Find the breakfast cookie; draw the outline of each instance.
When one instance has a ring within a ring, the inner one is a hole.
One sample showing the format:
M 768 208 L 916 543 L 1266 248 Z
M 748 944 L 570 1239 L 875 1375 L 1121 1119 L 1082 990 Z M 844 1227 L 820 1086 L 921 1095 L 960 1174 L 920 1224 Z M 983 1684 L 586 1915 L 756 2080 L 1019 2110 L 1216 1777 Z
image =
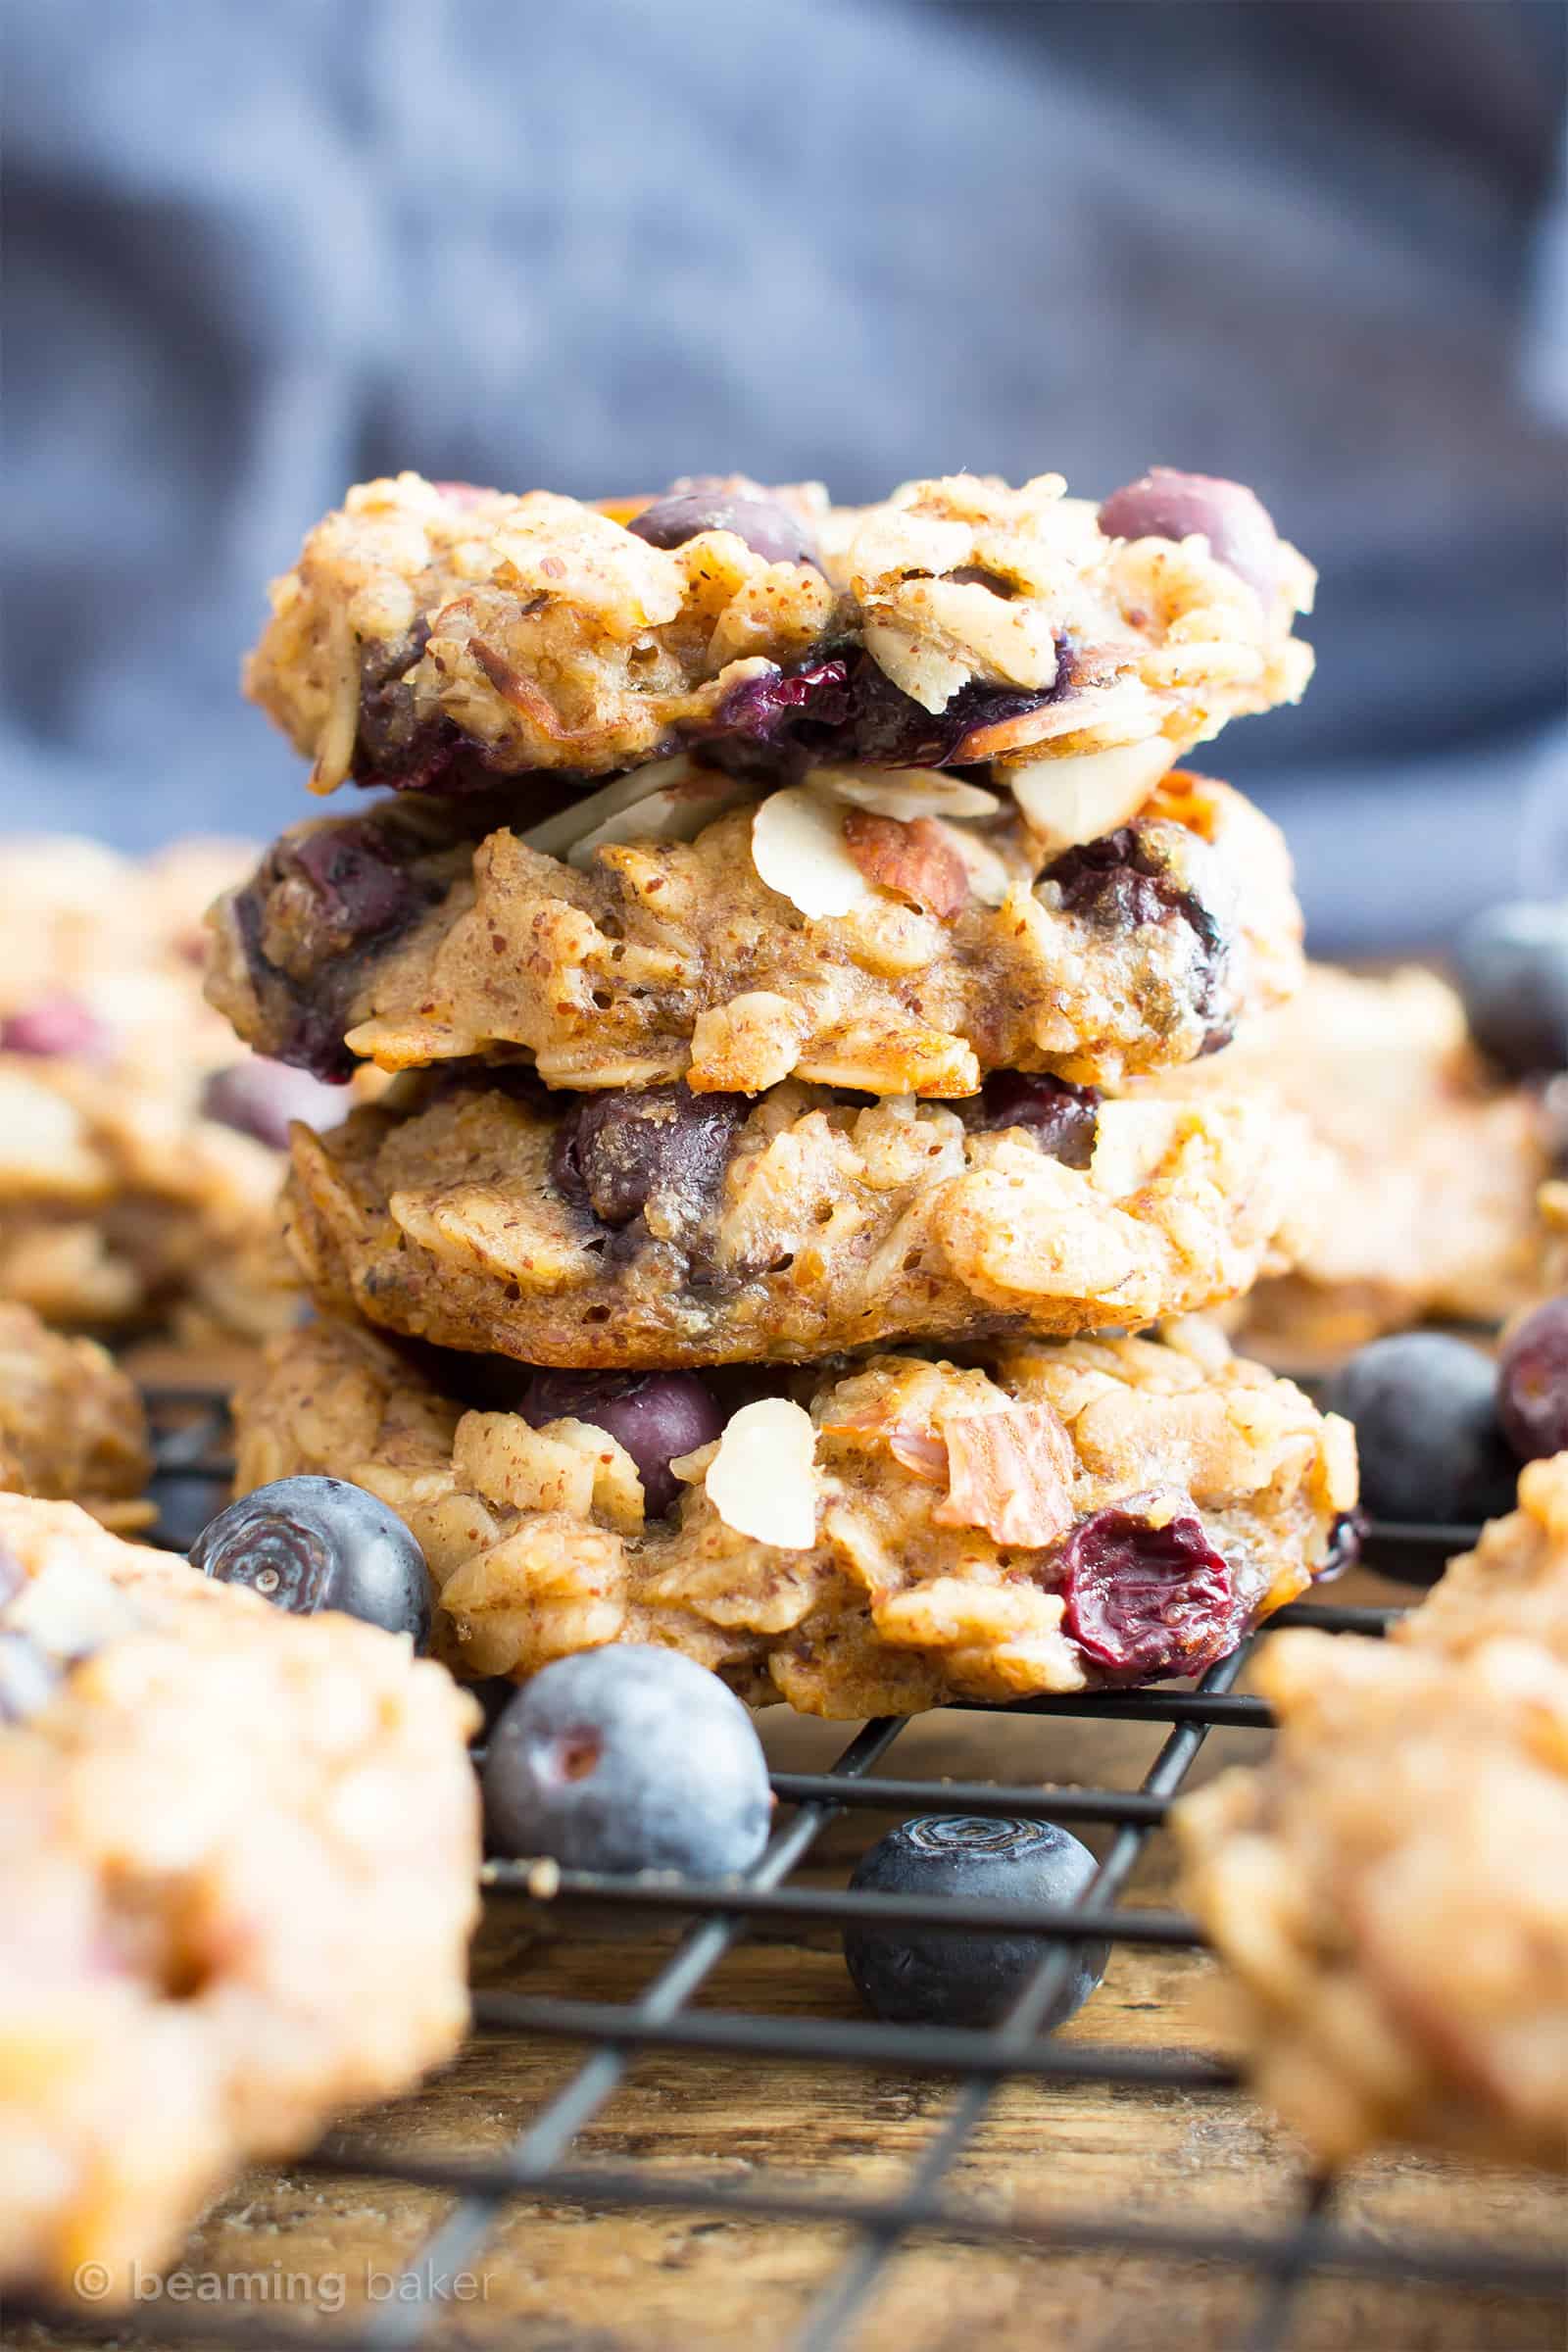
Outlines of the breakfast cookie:
M 1130 1330 L 1235 1296 L 1292 1248 L 1291 1215 L 1308 1153 L 1306 1132 L 1266 1098 L 1108 1102 L 1055 1080 L 1001 1072 L 963 1105 L 848 1099 L 790 1080 L 755 1101 L 673 1086 L 584 1095 L 549 1094 L 526 1074 L 466 1064 L 400 1080 L 390 1096 L 322 1139 L 296 1127 L 286 1209 L 291 1246 L 312 1295 L 322 1307 L 444 1347 L 549 1364 L 625 1369 L 811 1359 L 914 1337 L 956 1346 L 989 1336 Z
M 1437 975 L 1413 967 L 1375 978 L 1312 964 L 1298 998 L 1238 1038 L 1224 1059 L 1225 1085 L 1266 1078 L 1309 1120 L 1321 1148 L 1323 1175 L 1317 1217 L 1303 1220 L 1304 1245 L 1291 1272 L 1261 1284 L 1249 1301 L 1243 1343 L 1283 1363 L 1332 1360 L 1383 1332 L 1435 1316 L 1494 1322 L 1547 1291 L 1546 1228 L 1536 1199 L 1549 1167 L 1550 1124 L 1540 1093 L 1491 1077 L 1469 1041 L 1460 1001 Z
M 95 1342 L 54 1334 L 26 1307 L 0 1299 L 0 1490 L 55 1500 L 74 1500 L 106 1526 L 124 1535 L 146 1526 L 156 1513 L 144 1496 L 152 1466 L 142 1406 L 133 1383 Z
M 1296 614 L 1310 608 L 1314 574 L 1242 485 L 1159 469 L 1102 504 L 1064 497 L 1061 477 L 1044 474 L 1019 489 L 968 474 L 907 484 L 869 509 L 833 511 L 817 486 L 769 491 L 740 477 L 686 480 L 662 498 L 595 507 L 538 490 L 522 496 L 405 474 L 360 486 L 309 535 L 297 566 L 271 586 L 272 616 L 247 667 L 247 688 L 313 762 L 313 787 L 327 792 L 345 780 L 445 790 L 550 770 L 570 779 L 626 769 L 699 743 L 740 759 L 799 756 L 925 767 L 1164 742 L 1168 760 L 1214 735 L 1229 717 L 1298 698 L 1311 672 L 1311 650 L 1291 634 Z
M 347 1075 L 357 1055 L 389 1070 L 482 1055 L 529 1058 L 553 1087 L 641 1087 L 685 1079 L 696 1091 L 758 1093 L 789 1076 L 884 1095 L 970 1096 L 989 1070 L 1023 1068 L 1096 1086 L 1212 1054 L 1240 1018 L 1288 997 L 1298 977 L 1300 921 L 1284 842 L 1272 824 L 1225 786 L 1176 771 L 1139 794 L 1133 820 L 1061 850 L 1050 850 L 985 788 L 930 772 L 888 779 L 835 769 L 724 810 L 688 839 L 662 838 L 646 798 L 581 834 L 593 803 L 525 835 L 490 826 L 475 805 L 390 802 L 365 816 L 295 828 L 272 847 L 252 881 L 219 904 L 212 998 L 257 1049 L 328 1077 Z M 734 798 L 733 784 L 683 762 L 665 788 L 684 808 Z M 956 815 L 898 815 L 947 806 Z
M 1135 1685 L 1200 1671 L 1232 1648 L 1255 1620 L 1301 1592 L 1329 1563 L 1356 1492 L 1353 1436 L 1293 1386 L 1234 1356 L 1211 1326 L 1177 1323 L 1166 1340 L 1071 1341 L 987 1351 L 984 1367 L 909 1353 L 789 1376 L 528 1372 L 501 1360 L 397 1348 L 356 1326 L 323 1321 L 270 1345 L 264 1367 L 235 1399 L 239 1493 L 294 1473 L 332 1470 L 389 1502 L 419 1538 L 439 1589 L 437 1644 L 472 1675 L 525 1679 L 555 1657 L 623 1640 L 676 1647 L 717 1672 L 745 1699 L 838 1717 L 913 1712 L 957 1699 L 1013 1700 L 1039 1692 Z
M 1232 1771 L 1177 1806 L 1174 1820 L 1186 1856 L 1186 1894 L 1233 1973 L 1225 1987 L 1227 2025 L 1240 2036 L 1260 2092 L 1330 2165 L 1387 2139 L 1432 2143 L 1505 2161 L 1568 2167 L 1568 1659 L 1542 1646 L 1525 1620 L 1516 1634 L 1488 1635 L 1454 1652 L 1442 1641 L 1372 1642 L 1292 1629 L 1263 1645 L 1255 1681 L 1281 1719 L 1277 1741 L 1260 1771 Z
M 342 1616 L 292 1618 L 166 1555 L 122 1544 L 74 1507 L 0 1494 L 0 1881 L 6 1896 L 0 1979 L 0 2283 L 69 2294 L 78 2265 L 92 2268 L 94 2300 L 126 2298 L 132 2263 L 160 2263 L 217 2189 L 247 2161 L 305 2148 L 337 2110 L 401 2090 L 455 2049 L 466 2022 L 466 1945 L 477 1911 L 478 1805 L 466 1744 L 478 1713 L 439 1667 L 414 1660 L 408 1644 Z
M 9 917 L 0 961 L 0 1298 L 17 1298 L 61 1325 L 118 1327 L 188 1312 L 224 1333 L 253 1340 L 285 1326 L 295 1308 L 278 1291 L 266 1241 L 290 1116 L 334 1114 L 337 1099 L 300 1073 L 246 1053 L 203 997 L 204 905 L 255 855 L 239 844 L 191 840 L 140 860 L 74 837 L 34 836 L 1 844 Z

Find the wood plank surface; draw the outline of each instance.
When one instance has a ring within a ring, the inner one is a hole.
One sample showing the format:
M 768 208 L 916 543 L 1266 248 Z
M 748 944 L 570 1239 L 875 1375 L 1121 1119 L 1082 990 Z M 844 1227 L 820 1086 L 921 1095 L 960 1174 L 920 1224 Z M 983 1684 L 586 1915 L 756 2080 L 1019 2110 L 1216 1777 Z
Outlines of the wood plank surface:
M 505 2344 L 511 2352 L 712 2352 L 790 2345 L 855 2234 L 841 2226 L 763 2224 L 692 2210 L 589 2213 L 544 2198 L 511 2204 L 461 2292 L 447 2295 L 430 2340 L 446 2348 Z M 1170 2224 L 1267 2228 L 1299 2208 L 1302 2156 L 1247 2098 L 1236 2094 L 1013 2082 L 1000 2088 L 945 2186 L 991 2212 L 1138 2217 Z M 906 2075 L 662 2050 L 642 2059 L 574 2144 L 573 2163 L 756 2184 L 764 2179 L 834 2198 L 898 2192 L 953 2104 L 953 2084 Z M 1115 2253 L 1019 2251 L 919 2238 L 896 2255 L 845 2342 L 857 2352 L 1064 2352 L 1246 2346 L 1264 2292 L 1258 2276 L 1226 2265 Z M 384 2304 L 392 2277 L 452 2204 L 449 2196 L 378 2180 L 271 2166 L 253 2170 L 204 2220 L 183 2259 L 192 2279 L 229 2280 L 229 2307 L 276 2308 L 330 2334 L 361 2308 Z M 1288 2342 L 1303 2352 L 1564 2352 L 1563 2309 L 1504 2296 L 1320 2278 L 1300 2293 Z M 1372 2231 L 1505 2239 L 1538 2255 L 1568 2237 L 1564 2186 L 1542 2176 L 1464 2170 L 1426 2156 L 1396 2154 L 1363 2163 L 1339 2185 L 1337 2217 Z M 354 2125 L 357 2142 L 429 2157 L 499 2154 L 569 2076 L 581 2052 L 565 2044 L 482 2034 L 425 2090 Z M 1134 1785 L 1159 1745 L 1160 1728 L 949 1713 L 921 1720 L 904 1734 L 885 1768 L 913 1776 Z M 624 1933 L 560 1906 L 492 1900 L 474 1953 L 477 1988 L 619 2001 L 632 1996 L 675 1946 L 676 1925 Z M 1225 2052 L 1223 1984 L 1204 1955 L 1118 1947 L 1101 1990 L 1062 2038 L 1172 2050 Z M 831 1929 L 749 1939 L 714 1971 L 699 2005 L 780 2018 L 851 2021 L 860 2014 Z M 846 1730 L 774 1714 L 760 1720 L 778 1769 L 820 1770 L 844 1745 Z M 856 1855 L 887 1823 L 858 1810 L 832 1823 L 797 1883 L 840 1886 Z M 1171 1900 L 1168 1843 L 1153 1839 L 1129 1889 L 1140 1905 Z M 1258 1735 L 1213 1735 L 1194 1779 L 1261 1750 Z M 32 2352 L 67 2345 L 71 2332 L 24 2324 L 4 2338 Z M 1365 1579 L 1345 1599 L 1391 1597 Z

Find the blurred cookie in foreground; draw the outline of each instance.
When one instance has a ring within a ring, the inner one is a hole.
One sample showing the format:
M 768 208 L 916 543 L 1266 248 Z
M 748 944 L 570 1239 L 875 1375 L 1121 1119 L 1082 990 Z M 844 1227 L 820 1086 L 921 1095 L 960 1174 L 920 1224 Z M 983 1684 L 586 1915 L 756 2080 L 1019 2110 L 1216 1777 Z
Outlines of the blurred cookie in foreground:
M 1260 2091 L 1331 2165 L 1383 2140 L 1411 2140 L 1499 2159 L 1568 2169 L 1568 1455 L 1529 1465 L 1519 1481 L 1520 1509 L 1491 1526 L 1387 1642 L 1302 1631 L 1281 1633 L 1261 1651 L 1255 1682 L 1280 1716 L 1280 1737 L 1261 1771 L 1232 1771 L 1177 1807 L 1174 1821 L 1187 1857 L 1186 1893 L 1235 1976 L 1225 1987 L 1228 2025 L 1240 2034 Z
M 1554 1121 L 1546 1089 L 1501 1079 L 1475 1049 L 1459 996 L 1435 974 L 1415 967 L 1365 977 L 1317 963 L 1297 999 L 1241 1036 L 1226 1056 L 1226 1079 L 1266 1077 L 1310 1122 L 1321 1150 L 1317 1213 L 1304 1218 L 1307 1237 L 1291 1273 L 1261 1283 L 1247 1303 L 1241 1343 L 1270 1360 L 1306 1366 L 1335 1359 L 1379 1334 L 1430 1318 L 1497 1322 L 1550 1289 L 1539 1194 L 1552 1164 Z
M 242 873 L 251 854 L 241 844 L 192 841 L 140 860 L 74 837 L 32 837 L 0 844 L 9 916 L 0 959 L 0 1294 L 66 1327 L 121 1331 L 195 1312 L 201 1327 L 255 1340 L 286 1325 L 296 1311 L 265 1243 L 291 1115 L 337 1113 L 339 1099 L 301 1075 L 247 1054 L 203 999 L 204 907 L 215 890 Z
M 1292 1384 L 1237 1357 L 1210 1325 L 1174 1322 L 1163 1339 L 1046 1341 L 945 1357 L 933 1350 L 781 1372 L 605 1374 L 533 1370 L 502 1359 L 395 1348 L 355 1325 L 324 1320 L 270 1344 L 263 1367 L 234 1400 L 239 1494 L 299 1473 L 326 1472 L 368 1489 L 405 1517 L 437 1581 L 436 1648 L 471 1675 L 526 1679 L 554 1658 L 612 1642 L 656 1642 L 695 1657 L 751 1703 L 845 1718 L 1099 1687 L 1122 1688 L 1200 1672 L 1338 1561 L 1344 1520 L 1357 1500 L 1353 1435 Z
M 0 1495 L 0 1882 L 7 1893 L 0 1946 L 0 2284 L 69 2295 L 87 2270 L 97 2301 L 129 2299 L 135 2271 L 172 2253 L 208 2200 L 249 2160 L 305 2149 L 341 2109 L 401 2091 L 455 2050 L 466 2023 L 466 1949 L 477 1908 L 478 1804 L 466 1745 L 478 1713 L 439 1667 L 414 1658 L 408 1642 L 337 1614 L 302 1620 L 149 1548 L 122 1544 L 74 1507 Z
M 144 1494 L 152 1467 L 142 1405 L 134 1385 L 96 1342 L 54 1334 L 28 1308 L 0 1300 L 0 1489 L 44 1499 L 75 1501 L 108 1528 L 124 1535 L 146 1527 L 155 1514 Z

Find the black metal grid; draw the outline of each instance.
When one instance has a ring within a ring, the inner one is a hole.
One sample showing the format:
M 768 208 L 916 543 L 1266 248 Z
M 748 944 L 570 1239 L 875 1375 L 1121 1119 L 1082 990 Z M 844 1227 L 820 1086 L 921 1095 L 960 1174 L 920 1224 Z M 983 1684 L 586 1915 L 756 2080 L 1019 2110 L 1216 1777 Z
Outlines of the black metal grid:
M 1333 2180 L 1302 2178 L 1290 2223 L 1261 2229 L 1159 2221 L 1110 2210 L 1000 2215 L 954 2196 L 944 2183 L 1007 2077 L 1192 2092 L 1235 2090 L 1235 2070 L 1188 2053 L 1054 2039 L 1038 2031 L 1083 1940 L 1198 1950 L 1204 1940 L 1195 1921 L 1173 1910 L 1138 1910 L 1121 1899 L 1138 1857 L 1157 1835 L 1211 1729 L 1269 1730 L 1267 1706 L 1232 1689 L 1252 1642 L 1209 1671 L 1195 1690 L 1034 1698 L 1006 1714 L 1146 1721 L 1167 1727 L 1155 1760 L 1136 1789 L 905 1780 L 882 1770 L 906 1724 L 898 1718 L 864 1724 L 826 1772 L 774 1774 L 784 1824 L 744 1881 L 713 1886 L 550 1871 L 549 1900 L 688 1920 L 677 1947 L 636 1996 L 622 2004 L 480 1992 L 473 2003 L 478 2028 L 588 2045 L 588 2055 L 500 2159 L 458 2163 L 329 2139 L 300 2168 L 452 2192 L 452 2210 L 408 2259 L 409 2290 L 344 2327 L 291 2324 L 280 2314 L 170 2308 L 64 2325 L 80 2333 L 335 2352 L 411 2352 L 433 2338 L 441 2309 L 416 2289 L 442 2274 L 473 2267 L 508 2204 L 537 2198 L 585 2211 L 690 2210 L 749 2221 L 850 2226 L 856 2238 L 790 2339 L 794 2352 L 826 2352 L 850 2342 L 857 2320 L 901 2245 L 914 2237 L 1063 2253 L 1106 2252 L 1231 2265 L 1259 2284 L 1247 2352 L 1285 2352 L 1302 2286 L 1325 2272 L 1412 2286 L 1496 2289 L 1568 2308 L 1568 2279 L 1560 2247 L 1534 2252 L 1451 2236 L 1371 2235 L 1335 2222 Z M 958 2093 L 897 2196 L 859 2196 L 571 2165 L 572 2143 L 609 2101 L 640 2055 L 658 2049 L 950 2077 Z M 877 1918 L 892 1924 L 1034 1931 L 1051 1939 L 1027 1987 L 999 2026 L 984 2032 L 780 2018 L 692 2008 L 693 2000 L 727 1954 L 762 1924 L 823 1925 Z M 833 1817 L 857 1808 L 885 1814 L 966 1813 L 1109 1828 L 1110 1839 L 1090 1886 L 1072 1906 L 943 1901 L 794 1886 L 789 1882 Z M 181 1547 L 224 1495 L 226 1432 L 222 1401 L 208 1391 L 152 1391 L 163 1539 Z M 1422 1583 L 1470 1531 L 1373 1529 L 1370 1550 L 1378 1565 Z M 1270 1622 L 1377 1635 L 1400 1612 L 1307 1601 L 1283 1610 Z M 492 1861 L 483 1874 L 492 1897 L 533 1900 L 530 1866 Z

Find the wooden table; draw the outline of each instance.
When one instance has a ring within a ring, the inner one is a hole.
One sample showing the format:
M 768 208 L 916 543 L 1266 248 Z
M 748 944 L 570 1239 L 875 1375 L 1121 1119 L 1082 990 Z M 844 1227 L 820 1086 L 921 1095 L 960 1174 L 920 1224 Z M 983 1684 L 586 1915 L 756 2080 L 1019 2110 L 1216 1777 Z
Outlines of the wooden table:
M 786 2346 L 854 2235 L 840 2227 L 760 2225 L 701 2211 L 591 2215 L 547 2201 L 513 2205 L 475 2271 L 470 2302 L 448 2301 L 433 2342 L 541 2352 L 683 2352 Z M 1302 2156 L 1250 2102 L 1232 2093 L 1004 2083 L 947 2184 L 952 2195 L 999 2210 L 1104 2214 L 1264 2227 L 1298 2210 Z M 835 2197 L 897 2191 L 953 2100 L 952 2084 L 933 2079 L 672 2052 L 649 2055 L 578 2139 L 573 2161 L 755 2182 L 760 2174 Z M 1065 2352 L 1243 2346 L 1261 2298 L 1259 2278 L 1225 2266 L 964 2246 L 925 2239 L 897 2255 L 849 2340 L 857 2352 Z M 192 2275 L 254 2274 L 294 2320 L 318 2317 L 329 2338 L 341 2280 L 345 2316 L 378 2293 L 451 2203 L 446 2196 L 373 2180 L 257 2168 L 208 2215 L 184 2258 Z M 1564 2352 L 1562 2312 L 1519 2299 L 1323 2278 L 1302 2289 L 1289 2342 L 1300 2352 Z M 1367 2161 L 1341 2184 L 1338 2217 L 1368 2230 L 1507 2239 L 1537 2252 L 1567 2237 L 1568 2195 L 1546 2177 L 1466 2171 L 1422 2155 Z M 437 2082 L 355 2127 L 357 2140 L 437 2156 L 498 2154 L 570 2073 L 581 2052 L 569 2045 L 479 2036 Z M 894 1752 L 900 1774 L 1134 1785 L 1158 1744 L 1160 1728 L 944 1714 L 913 1725 Z M 627 1937 L 547 1904 L 493 1901 L 474 1951 L 478 1987 L 624 2001 L 676 1941 L 675 1925 Z M 1206 1956 L 1119 1947 L 1102 1988 L 1064 2037 L 1223 2053 L 1223 1982 Z M 710 1980 L 701 2006 L 822 2020 L 859 2015 L 832 1930 L 809 1929 L 787 1939 L 747 1941 Z M 760 1720 L 779 1769 L 821 1770 L 844 1744 L 845 1732 L 778 1712 Z M 885 1820 L 852 1812 L 830 1826 L 797 1884 L 836 1885 Z M 1139 1905 L 1170 1900 L 1168 1841 L 1153 1840 L 1128 1892 Z M 1213 1735 L 1194 1779 L 1259 1750 L 1253 1734 Z M 63 2346 L 67 2333 L 28 2326 L 4 2340 L 27 2347 Z M 1345 1598 L 1390 1598 L 1368 1583 Z

